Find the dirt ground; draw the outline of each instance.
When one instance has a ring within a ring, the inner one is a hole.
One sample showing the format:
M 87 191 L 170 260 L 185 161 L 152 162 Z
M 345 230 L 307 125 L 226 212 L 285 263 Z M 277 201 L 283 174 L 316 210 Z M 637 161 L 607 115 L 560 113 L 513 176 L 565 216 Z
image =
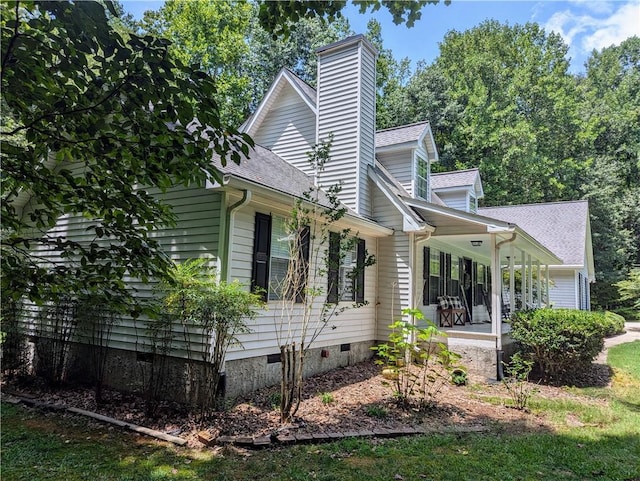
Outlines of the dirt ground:
M 532 430 L 553 430 L 552 426 L 542 417 L 510 407 L 510 395 L 501 383 L 488 383 L 482 379 L 471 377 L 467 386 L 443 385 L 433 406 L 423 410 L 401 408 L 394 400 L 392 383 L 381 376 L 381 367 L 371 362 L 365 362 L 309 378 L 305 381 L 303 399 L 293 423 L 283 425 L 278 417 L 279 387 L 265 388 L 237 401 L 225 411 L 214 413 L 208 420 L 201 422 L 181 405 L 166 403 L 161 406 L 157 417 L 145 417 L 143 400 L 130 394 L 107 390 L 103 394 L 104 402 L 97 406 L 92 389 L 81 387 L 68 387 L 53 391 L 32 379 L 27 382 L 4 379 L 2 392 L 55 404 L 76 407 L 185 438 L 192 447 L 201 446 L 197 438 L 197 432 L 208 431 L 213 438 L 221 435 L 252 436 L 372 430 L 378 428 L 392 429 L 421 426 L 433 431 L 468 430 L 506 432 L 520 432 Z M 539 397 L 578 397 L 565 389 L 529 383 L 528 388 L 536 390 Z M 592 385 L 607 385 L 611 374 L 605 365 L 594 364 L 593 373 L 587 381 Z

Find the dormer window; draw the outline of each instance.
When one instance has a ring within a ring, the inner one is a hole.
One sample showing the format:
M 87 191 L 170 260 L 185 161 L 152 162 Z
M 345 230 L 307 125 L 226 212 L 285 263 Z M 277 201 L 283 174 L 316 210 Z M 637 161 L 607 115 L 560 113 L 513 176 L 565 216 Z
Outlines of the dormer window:
M 429 166 L 427 161 L 419 155 L 417 153 L 415 156 L 415 196 L 423 198 L 424 200 L 428 200 L 428 188 Z
M 468 212 L 475 213 L 477 213 L 477 207 L 478 205 L 476 196 L 474 194 L 470 194 L 469 197 L 469 201 Z

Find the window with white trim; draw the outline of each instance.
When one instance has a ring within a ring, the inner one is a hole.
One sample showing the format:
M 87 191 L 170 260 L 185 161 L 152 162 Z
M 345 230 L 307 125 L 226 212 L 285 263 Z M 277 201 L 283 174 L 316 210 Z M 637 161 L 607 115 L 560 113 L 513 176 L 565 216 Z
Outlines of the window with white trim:
M 424 200 L 428 200 L 428 188 L 429 166 L 427 160 L 426 160 L 417 154 L 415 156 L 415 166 L 416 170 L 415 175 L 415 195 L 424 199 Z

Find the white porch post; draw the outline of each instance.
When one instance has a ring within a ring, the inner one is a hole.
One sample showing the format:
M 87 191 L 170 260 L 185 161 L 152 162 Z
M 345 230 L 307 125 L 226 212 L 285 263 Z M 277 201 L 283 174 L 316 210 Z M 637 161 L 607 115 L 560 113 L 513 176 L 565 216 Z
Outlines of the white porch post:
M 509 314 L 510 316 L 514 313 L 516 308 L 515 299 L 515 253 L 512 243 L 510 246 L 509 269 L 509 294 L 510 292 L 509 301 Z
M 496 336 L 496 346 L 497 350 L 502 350 L 502 344 L 500 324 L 502 316 L 502 306 L 500 300 L 500 294 L 502 290 L 502 280 L 499 248 L 496 244 L 496 234 L 491 234 L 490 239 L 492 279 L 492 283 L 491 302 L 494 307 L 492 310 L 491 322 L 492 328 L 492 335 Z
M 528 273 L 528 280 L 527 284 L 528 288 L 527 302 L 530 306 L 533 305 L 533 267 L 532 258 L 530 254 L 528 254 L 528 261 L 527 265 Z
M 548 264 L 545 264 L 545 299 L 546 307 L 548 308 L 552 307 L 550 306 L 549 293 L 549 268 Z
M 524 249 L 521 252 L 521 303 L 520 310 L 524 309 L 527 298 L 526 296 L 527 290 L 527 284 L 526 261 L 526 255 Z
M 537 274 L 536 292 L 537 296 L 537 308 L 541 308 L 542 297 L 541 288 L 541 265 L 539 259 L 536 260 Z

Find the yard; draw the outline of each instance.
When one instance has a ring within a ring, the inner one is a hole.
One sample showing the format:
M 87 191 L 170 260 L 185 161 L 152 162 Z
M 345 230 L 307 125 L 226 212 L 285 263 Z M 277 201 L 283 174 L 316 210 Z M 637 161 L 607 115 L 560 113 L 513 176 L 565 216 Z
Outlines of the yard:
M 23 480 L 198 480 L 290 479 L 359 480 L 463 480 L 556 480 L 561 479 L 640 480 L 640 362 L 640 340 L 610 348 L 608 362 L 614 373 L 611 384 L 603 387 L 565 388 L 541 387 L 531 402 L 531 414 L 524 414 L 506 406 L 506 392 L 499 387 L 474 384 L 458 389 L 456 401 L 464 406 L 456 413 L 450 405 L 442 410 L 455 415 L 426 413 L 433 422 L 439 422 L 442 432 L 394 439 L 346 439 L 338 442 L 252 450 L 231 447 L 199 448 L 178 448 L 79 417 L 48 412 L 2 403 L 2 479 Z M 462 414 L 473 405 L 481 406 L 487 416 L 482 420 L 483 432 L 457 432 L 454 426 L 468 422 Z M 314 397 L 319 406 L 347 402 L 347 385 Z

